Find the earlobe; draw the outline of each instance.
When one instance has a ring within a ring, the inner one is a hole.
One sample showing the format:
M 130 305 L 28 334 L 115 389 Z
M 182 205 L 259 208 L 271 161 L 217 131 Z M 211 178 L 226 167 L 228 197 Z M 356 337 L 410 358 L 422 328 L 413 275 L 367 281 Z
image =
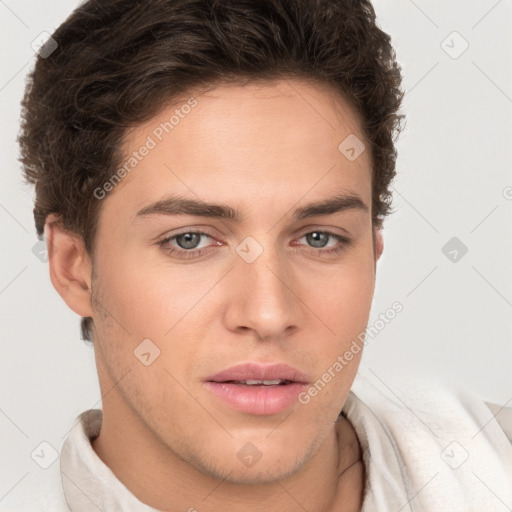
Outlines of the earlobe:
M 376 231 L 375 229 L 374 244 L 375 262 L 377 262 L 381 255 L 382 255 L 384 242 L 383 243 L 382 229 L 377 229 Z
M 44 232 L 47 246 L 50 276 L 53 286 L 67 304 L 74 312 L 83 317 L 92 316 L 91 299 L 91 288 L 92 268 L 90 260 L 81 237 L 64 229 L 63 224 L 53 215 L 49 215 L 46 221 Z

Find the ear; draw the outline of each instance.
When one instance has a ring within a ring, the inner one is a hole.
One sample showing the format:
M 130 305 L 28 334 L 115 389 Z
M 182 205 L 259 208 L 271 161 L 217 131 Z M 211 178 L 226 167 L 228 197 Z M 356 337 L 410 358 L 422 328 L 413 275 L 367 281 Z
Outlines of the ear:
M 382 254 L 384 246 L 383 238 L 382 233 L 382 229 L 375 229 L 374 232 L 374 248 L 375 262 L 376 264 L 378 260 Z
M 92 265 L 81 237 L 65 230 L 59 219 L 53 214 L 46 219 L 44 232 L 47 245 L 48 257 L 51 282 L 56 290 L 67 304 L 74 312 L 83 317 L 93 316 L 91 305 L 91 293 Z

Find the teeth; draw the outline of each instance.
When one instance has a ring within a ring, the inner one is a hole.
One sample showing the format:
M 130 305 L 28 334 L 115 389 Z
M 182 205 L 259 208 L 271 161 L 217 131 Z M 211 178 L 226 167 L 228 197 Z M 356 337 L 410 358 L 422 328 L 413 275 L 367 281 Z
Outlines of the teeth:
M 263 380 L 250 379 L 243 381 L 239 381 L 243 384 L 250 385 L 262 385 L 260 384 L 267 385 L 278 385 L 281 383 L 281 379 L 267 380 Z

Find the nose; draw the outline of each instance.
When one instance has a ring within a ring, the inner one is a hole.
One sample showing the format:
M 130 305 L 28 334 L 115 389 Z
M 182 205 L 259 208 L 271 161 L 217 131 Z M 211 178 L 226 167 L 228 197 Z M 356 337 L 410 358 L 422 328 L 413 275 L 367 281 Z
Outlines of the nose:
M 229 283 L 225 283 L 230 289 L 226 306 L 224 321 L 227 328 L 234 332 L 252 331 L 261 339 L 276 340 L 287 336 L 297 329 L 301 321 L 302 311 L 297 282 L 293 275 L 293 269 L 278 252 L 265 249 L 257 259 L 249 263 L 242 258 L 235 255 L 235 267 L 229 274 Z

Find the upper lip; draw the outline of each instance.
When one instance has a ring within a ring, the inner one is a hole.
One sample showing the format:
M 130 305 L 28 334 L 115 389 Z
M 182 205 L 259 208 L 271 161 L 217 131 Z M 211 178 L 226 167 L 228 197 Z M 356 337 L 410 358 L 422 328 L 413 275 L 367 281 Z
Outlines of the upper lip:
M 298 369 L 283 363 L 263 364 L 252 362 L 235 365 L 207 378 L 204 381 L 217 382 L 255 380 L 275 380 L 277 379 L 307 384 L 308 380 L 307 376 Z

